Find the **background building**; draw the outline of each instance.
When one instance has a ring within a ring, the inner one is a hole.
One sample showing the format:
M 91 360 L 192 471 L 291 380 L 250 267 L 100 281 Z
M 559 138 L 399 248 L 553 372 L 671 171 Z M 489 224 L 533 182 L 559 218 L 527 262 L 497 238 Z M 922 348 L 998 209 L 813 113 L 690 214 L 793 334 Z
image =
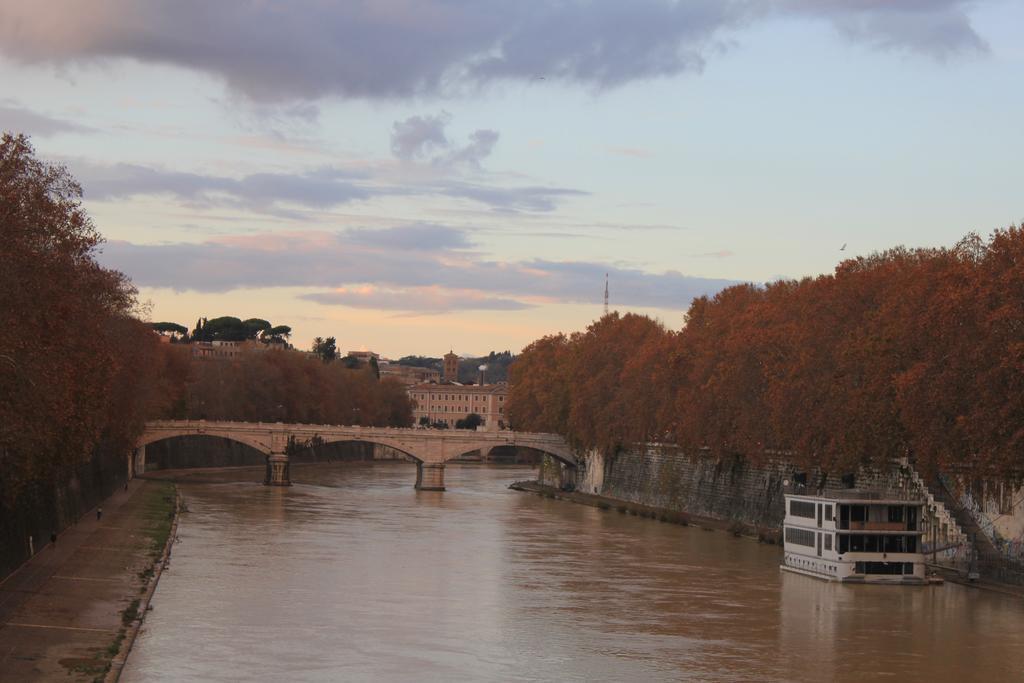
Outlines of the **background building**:
M 367 350 L 361 350 L 359 351 L 349 351 L 346 356 L 347 357 L 354 358 L 363 364 L 370 364 L 371 359 L 379 362 L 380 358 L 379 354 L 375 352 Z
M 406 385 L 411 385 L 427 383 L 438 383 L 441 378 L 441 374 L 437 369 L 423 367 L 402 365 L 385 361 L 382 361 L 379 366 L 380 378 L 388 377 L 396 379 Z
M 423 417 L 430 423 L 442 422 L 449 427 L 454 428 L 458 420 L 463 420 L 473 413 L 480 415 L 483 419 L 483 426 L 489 429 L 500 429 L 506 426 L 505 403 L 507 399 L 508 387 L 507 383 L 487 385 L 464 385 L 449 383 L 426 383 L 410 386 L 407 391 L 414 402 L 413 416 L 415 424 L 420 424 Z

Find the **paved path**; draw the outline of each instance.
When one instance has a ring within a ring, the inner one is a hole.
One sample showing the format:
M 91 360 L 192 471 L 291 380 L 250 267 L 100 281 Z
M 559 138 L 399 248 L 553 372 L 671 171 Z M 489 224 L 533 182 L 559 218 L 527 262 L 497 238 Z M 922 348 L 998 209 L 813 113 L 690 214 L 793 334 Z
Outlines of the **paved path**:
M 121 627 L 121 612 L 140 592 L 142 582 L 138 575 L 152 561 L 148 553 L 150 542 L 146 529 L 154 522 L 142 510 L 146 497 L 142 493 L 160 484 L 134 479 L 127 492 L 119 491 L 102 503 L 102 520 L 97 521 L 94 509 L 58 536 L 56 544 L 44 547 L 24 565 L 0 584 L 0 682 L 33 680 L 90 681 L 97 675 L 94 658 L 114 642 Z

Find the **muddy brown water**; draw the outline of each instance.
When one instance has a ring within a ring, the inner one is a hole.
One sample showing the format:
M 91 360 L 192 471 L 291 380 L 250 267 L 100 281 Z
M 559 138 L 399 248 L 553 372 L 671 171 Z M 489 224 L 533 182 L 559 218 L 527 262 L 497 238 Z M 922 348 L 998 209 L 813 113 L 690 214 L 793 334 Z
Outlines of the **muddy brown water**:
M 507 490 L 508 482 L 532 477 L 532 471 L 521 467 L 449 466 L 446 493 L 413 491 L 415 468 L 408 462 L 296 466 L 291 489 L 272 489 L 257 484 L 254 470 L 223 471 L 180 486 L 190 511 L 180 520 L 179 537 L 122 681 L 241 680 L 403 681 L 558 680 L 599 681 L 695 680 L 865 681 L 1024 681 L 1024 601 L 954 585 L 909 588 L 837 585 L 779 571 L 780 549 L 722 533 L 671 525 Z

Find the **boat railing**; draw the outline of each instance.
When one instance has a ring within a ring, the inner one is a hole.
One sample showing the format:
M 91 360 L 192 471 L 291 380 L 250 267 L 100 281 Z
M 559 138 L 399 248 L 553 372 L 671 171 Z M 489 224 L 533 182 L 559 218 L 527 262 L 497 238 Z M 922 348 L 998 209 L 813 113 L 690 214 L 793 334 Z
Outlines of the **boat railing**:
M 849 488 L 835 488 L 831 487 L 819 488 L 814 486 L 797 483 L 791 483 L 783 486 L 783 492 L 787 494 L 821 497 L 822 498 L 867 501 L 888 500 L 896 500 L 912 502 L 919 502 L 919 497 L 915 492 L 904 488 L 883 491 Z

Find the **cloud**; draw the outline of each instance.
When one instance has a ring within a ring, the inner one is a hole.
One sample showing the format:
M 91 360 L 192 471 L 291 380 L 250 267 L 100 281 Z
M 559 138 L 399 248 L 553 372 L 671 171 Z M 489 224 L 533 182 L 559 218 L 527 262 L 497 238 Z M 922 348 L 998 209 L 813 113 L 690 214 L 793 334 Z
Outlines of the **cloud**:
M 86 162 L 72 162 L 71 167 L 84 188 L 84 196 L 89 200 L 106 201 L 144 195 L 167 195 L 188 203 L 203 206 L 229 206 L 267 213 L 285 213 L 284 204 L 317 209 L 325 209 L 372 196 L 369 190 L 349 181 L 347 175 L 336 169 L 320 169 L 297 174 L 257 173 L 237 178 L 174 171 L 133 164 L 98 165 Z
M 655 155 L 649 150 L 641 148 L 625 147 L 610 147 L 608 150 L 612 155 L 639 158 L 649 158 Z
M 178 171 L 134 164 L 102 165 L 79 160 L 68 164 L 83 187 L 86 200 L 109 201 L 149 195 L 164 195 L 190 205 L 202 207 L 227 207 L 280 216 L 303 218 L 295 209 L 326 210 L 352 202 L 386 196 L 441 196 L 475 201 L 501 212 L 552 212 L 561 200 L 589 194 L 572 188 L 537 186 L 511 187 L 459 180 L 442 175 L 425 179 L 394 178 L 385 171 L 350 171 L 343 168 L 325 167 L 290 173 L 254 173 L 240 178 Z
M 889 1 L 839 0 L 783 0 L 780 4 L 783 10 L 828 20 L 848 39 L 879 49 L 917 52 L 942 60 L 961 53 L 982 52 L 987 51 L 987 45 L 974 29 L 966 10 L 970 6 L 977 3 L 970 0 L 893 0 Z
M 403 160 L 420 160 L 428 157 L 437 150 L 442 150 L 448 147 L 449 143 L 445 133 L 445 129 L 452 116 L 445 111 L 436 116 L 414 116 L 394 123 L 391 138 L 391 150 L 396 157 Z
M 384 289 L 370 285 L 342 287 L 326 292 L 318 292 L 301 295 L 299 298 L 326 305 L 338 305 L 355 308 L 400 311 L 411 311 L 427 314 L 440 313 L 455 310 L 523 310 L 531 305 L 514 299 L 483 295 L 473 290 L 448 290 L 438 286 L 414 287 L 403 289 Z
M 257 287 L 292 287 L 334 290 L 304 293 L 304 297 L 317 303 L 370 307 L 373 301 L 390 310 L 400 309 L 405 295 L 405 310 L 422 309 L 429 298 L 432 308 L 472 300 L 468 305 L 496 310 L 512 310 L 542 303 L 598 303 L 603 292 L 605 273 L 609 273 L 614 305 L 685 309 L 694 297 L 717 292 L 735 281 L 694 277 L 673 271 L 651 273 L 640 269 L 594 262 L 542 260 L 514 261 L 489 260 L 475 251 L 466 231 L 429 224 L 413 224 L 376 231 L 356 229 L 334 232 L 314 231 L 217 237 L 202 243 L 142 244 L 114 241 L 106 244 L 100 258 L 104 265 L 122 270 L 140 286 L 214 292 Z
M 356 228 L 345 231 L 344 236 L 354 244 L 393 249 L 416 251 L 428 250 L 463 249 L 471 246 L 465 232 L 448 226 L 429 224 L 417 224 L 379 229 L 368 229 Z
M 972 0 L 631 0 L 538 0 L 534 2 L 429 0 L 325 3 L 320 0 L 244 3 L 191 0 L 107 0 L 99 4 L 71 0 L 6 0 L 0 9 L 0 52 L 24 63 L 63 65 L 121 59 L 176 66 L 212 74 L 234 91 L 260 104 L 314 99 L 330 95 L 366 98 L 393 98 L 450 93 L 505 79 L 560 81 L 600 90 L 635 81 L 699 71 L 736 29 L 768 18 L 811 17 L 831 22 L 851 38 L 876 47 L 902 49 L 940 56 L 977 49 L 984 44 L 972 27 L 967 12 Z
M 587 196 L 588 192 L 567 188 L 536 186 L 505 188 L 452 180 L 438 185 L 436 191 L 449 197 L 470 199 L 490 206 L 495 209 L 509 212 L 526 211 L 545 212 L 554 210 L 558 202 L 565 198 Z
M 61 133 L 92 133 L 93 129 L 74 122 L 48 116 L 22 107 L 11 101 L 0 101 L 0 131 L 6 131 L 14 133 L 23 133 L 42 137 L 46 137 Z
M 479 166 L 480 162 L 490 155 L 499 138 L 499 133 L 493 130 L 479 129 L 471 134 L 469 144 L 452 150 L 446 160 L 450 164 L 464 163 L 474 166 Z
M 404 161 L 425 161 L 437 166 L 449 166 L 464 164 L 477 168 L 484 159 L 490 155 L 499 138 L 499 132 L 486 129 L 479 129 L 472 133 L 468 144 L 460 147 L 451 142 L 446 135 L 445 130 L 452 118 L 446 111 L 436 115 L 413 116 L 393 124 L 391 139 L 391 150 L 395 157 Z

